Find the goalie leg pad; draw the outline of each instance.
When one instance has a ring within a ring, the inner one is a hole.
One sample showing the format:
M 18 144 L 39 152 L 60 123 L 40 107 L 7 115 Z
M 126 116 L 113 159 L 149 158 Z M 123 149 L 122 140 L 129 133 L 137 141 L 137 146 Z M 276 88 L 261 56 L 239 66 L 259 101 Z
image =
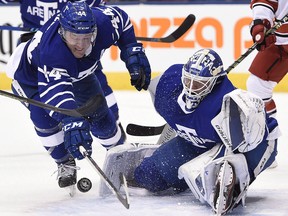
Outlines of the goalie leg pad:
M 123 173 L 129 185 L 129 182 L 134 182 L 134 173 L 135 169 L 142 161 L 146 157 L 151 156 L 154 151 L 158 148 L 158 145 L 150 144 L 129 143 L 129 144 L 120 145 L 113 148 L 107 151 L 107 154 L 103 166 L 103 171 L 118 190 L 121 186 L 120 177 L 119 179 L 120 173 Z M 111 192 L 104 182 L 102 181 L 100 182 L 99 195 L 101 196 L 105 196 L 110 194 Z
M 204 166 L 205 166 L 213 160 L 219 153 L 224 146 L 219 144 L 215 146 L 210 150 L 204 153 L 192 160 L 186 163 L 181 166 L 180 167 L 178 171 L 178 178 L 180 179 L 184 178 L 184 179 L 188 185 L 193 194 L 201 203 L 206 203 L 204 202 L 208 199 L 207 194 L 208 192 L 208 194 L 212 193 L 212 188 L 206 188 L 210 185 L 203 185 L 203 183 L 207 183 L 202 181 L 202 177 L 200 174 Z
M 242 204 L 245 205 L 246 192 L 250 182 L 250 178 L 247 163 L 244 154 L 233 154 L 218 158 L 217 159 L 218 154 L 222 154 L 223 145 L 210 149 L 210 152 L 205 153 L 181 166 L 179 169 L 179 178 L 183 177 L 194 195 L 202 203 L 208 203 L 215 212 L 216 207 L 223 209 L 229 210 L 242 200 Z M 227 198 L 224 190 L 227 190 L 227 186 L 229 186 L 230 190 L 229 194 L 234 196 Z M 219 181 L 219 173 L 222 174 L 222 180 Z M 237 193 L 234 189 L 234 182 L 235 184 L 235 188 L 237 188 Z M 220 188 L 219 182 L 224 185 Z M 223 165 L 226 160 L 228 164 Z M 219 198 L 222 194 L 226 196 Z M 222 199 L 225 201 L 223 205 Z
M 245 206 L 246 192 L 250 183 L 250 177 L 246 160 L 245 156 L 242 154 L 230 154 L 212 161 L 202 170 L 201 175 L 204 183 L 202 184 L 207 186 L 207 190 L 206 202 L 212 207 L 215 212 L 218 211 L 226 212 L 233 209 L 232 208 L 242 200 L 242 205 Z M 230 188 L 229 196 L 228 198 L 226 192 L 228 185 Z M 217 189 L 217 185 L 219 181 L 224 185 Z M 232 178 L 234 178 L 230 185 L 229 183 Z M 220 203 L 214 203 L 218 199 Z M 211 192 L 210 188 L 214 188 Z M 224 200 L 221 204 L 220 200 Z M 216 206 L 220 209 L 215 209 Z M 213 185 L 208 186 L 212 183 Z M 226 160 L 228 163 L 227 165 Z
M 221 215 L 225 213 L 229 210 L 232 205 L 233 201 L 234 185 L 235 187 L 236 178 L 234 170 L 231 164 L 226 160 L 223 160 L 225 161 L 221 164 L 220 169 L 217 176 L 215 189 L 214 192 L 213 206 L 212 206 L 214 211 L 217 215 Z
M 214 163 L 221 163 L 222 171 L 220 168 L 219 172 L 222 175 L 218 175 L 216 182 L 216 187 L 218 181 L 222 182 L 223 184 L 229 186 L 220 188 L 220 193 L 214 193 L 214 200 L 221 199 L 225 201 L 223 204 L 219 203 L 213 206 L 218 207 L 218 209 L 214 209 L 215 212 L 226 213 L 230 210 L 232 210 L 241 200 L 244 207 L 247 192 L 250 182 L 250 177 L 247 162 L 245 156 L 242 154 L 230 154 L 216 160 Z M 227 197 L 226 191 L 230 188 L 230 197 Z M 233 181 L 229 185 L 230 179 Z M 218 178 L 222 176 L 221 180 Z M 210 165 L 213 166 L 213 163 Z

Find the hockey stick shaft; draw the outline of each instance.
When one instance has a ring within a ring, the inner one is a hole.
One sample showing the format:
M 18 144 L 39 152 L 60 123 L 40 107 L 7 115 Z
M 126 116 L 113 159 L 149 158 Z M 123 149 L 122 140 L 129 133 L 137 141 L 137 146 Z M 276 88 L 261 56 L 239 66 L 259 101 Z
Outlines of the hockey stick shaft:
M 158 139 L 156 144 L 159 145 L 161 145 L 167 142 L 176 136 L 176 133 L 171 126 L 167 123 L 163 129 L 159 138 Z
M 106 99 L 101 95 L 99 94 L 92 97 L 87 103 L 80 107 L 76 109 L 68 109 L 60 108 L 35 100 L 17 95 L 1 90 L 0 91 L 0 95 L 13 99 L 36 106 L 41 107 L 41 108 L 51 110 L 62 114 L 71 116 L 75 117 L 79 117 L 86 116 L 94 111 L 102 102 L 102 101 Z
M 22 27 L 12 26 L 6 25 L 2 25 L 1 27 L 0 25 L 0 30 L 16 31 L 27 32 L 34 32 L 38 30 L 37 28 L 28 28 Z
M 130 206 L 129 201 L 129 195 L 127 190 L 125 190 L 125 193 L 126 197 L 123 196 L 120 192 L 109 179 L 101 169 L 91 156 L 87 153 L 83 147 L 80 147 L 80 151 L 90 164 L 96 171 L 109 189 L 115 194 L 118 199 L 123 205 L 125 208 L 129 209 Z M 125 186 L 127 186 L 125 181 L 126 181 L 122 173 L 121 179 L 122 177 L 121 181 L 124 181 Z
M 256 41 L 248 50 L 244 53 L 235 61 L 226 69 L 227 74 L 233 69 L 240 63 L 250 54 L 255 50 L 258 44 Z M 277 22 L 276 23 L 273 27 L 266 32 L 266 36 L 270 34 L 272 34 L 284 23 L 288 21 L 288 14 L 282 18 L 282 19 Z
M 136 37 L 136 40 L 145 41 L 155 42 L 170 43 L 174 42 L 186 33 L 189 28 L 194 24 L 196 18 L 195 17 L 193 14 L 189 14 L 177 29 L 169 35 L 165 37 L 161 38 L 140 37 Z M 29 28 L 10 26 L 0 26 L 0 30 L 16 31 L 29 32 L 33 32 L 38 30 L 34 28 Z

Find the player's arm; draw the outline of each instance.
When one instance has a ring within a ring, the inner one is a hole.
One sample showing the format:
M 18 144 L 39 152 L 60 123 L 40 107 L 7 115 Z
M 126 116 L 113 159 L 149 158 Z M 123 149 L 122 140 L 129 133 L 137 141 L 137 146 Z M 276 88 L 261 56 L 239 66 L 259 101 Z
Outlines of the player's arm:
M 38 77 L 38 88 L 41 101 L 47 104 L 61 108 L 70 109 L 76 109 L 77 105 L 74 99 L 72 79 L 68 72 L 65 68 L 58 68 L 47 65 L 43 65 L 38 67 L 39 74 Z M 60 122 L 66 116 L 57 112 L 49 111 L 49 115 Z
M 251 2 L 250 6 L 252 10 L 253 16 L 253 20 L 250 25 L 250 31 L 253 41 L 258 43 L 257 47 L 255 47 L 259 50 L 263 50 L 267 47 L 276 42 L 276 37 L 274 34 L 266 35 L 266 33 L 273 25 L 273 21 L 275 17 L 275 13 L 278 7 L 278 3 L 274 1 L 266 0 L 255 0 Z
M 51 64 L 49 65 L 42 65 L 38 67 L 38 88 L 41 101 L 47 104 L 62 108 L 71 109 L 76 109 L 78 106 L 74 98 L 72 78 L 70 74 L 71 72 L 73 75 L 73 69 L 63 65 L 62 69 L 59 62 L 54 61 L 56 65 Z M 68 116 L 55 112 L 47 110 L 48 114 L 53 118 L 58 121 L 62 123 L 63 130 L 64 134 L 64 143 L 65 147 L 70 154 L 76 159 L 80 160 L 84 158 L 82 154 L 79 150 L 80 145 L 84 148 L 89 155 L 93 154 L 91 145 L 93 140 L 90 131 L 90 124 L 87 119 L 80 117 L 72 117 Z M 72 66 L 74 62 L 70 62 Z M 56 66 L 57 62 L 59 66 Z
M 118 40 L 116 41 L 116 45 L 120 48 L 121 52 L 120 57 L 123 62 L 125 62 L 126 68 L 128 69 L 131 79 L 131 85 L 136 87 L 135 88 L 139 91 L 143 89 L 146 91 L 150 83 L 151 77 L 151 71 L 150 64 L 147 57 L 142 43 L 138 43 L 136 40 L 134 29 L 132 24 L 127 13 L 119 8 L 117 7 L 108 7 L 111 8 L 114 15 L 112 22 L 112 25 L 116 27 L 114 36 L 115 35 L 119 36 Z

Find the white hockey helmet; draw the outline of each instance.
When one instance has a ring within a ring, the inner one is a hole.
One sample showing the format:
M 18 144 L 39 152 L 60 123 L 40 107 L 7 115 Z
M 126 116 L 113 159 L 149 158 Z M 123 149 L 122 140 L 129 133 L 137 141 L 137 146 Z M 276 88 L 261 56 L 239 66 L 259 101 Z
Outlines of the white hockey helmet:
M 183 67 L 182 72 L 182 82 L 186 99 L 186 108 L 189 112 L 196 108 L 204 97 L 211 92 L 217 81 L 220 80 L 219 77 L 225 76 L 228 74 L 223 69 L 223 65 L 222 61 L 220 57 L 216 52 L 211 49 L 202 49 L 193 54 L 193 55 Z

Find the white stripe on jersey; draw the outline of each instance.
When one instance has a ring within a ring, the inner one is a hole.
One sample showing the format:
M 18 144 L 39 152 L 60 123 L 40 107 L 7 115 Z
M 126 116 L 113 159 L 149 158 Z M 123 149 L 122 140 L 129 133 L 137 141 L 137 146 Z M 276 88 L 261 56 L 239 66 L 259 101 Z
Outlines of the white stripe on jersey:
M 64 103 L 68 101 L 74 101 L 74 102 L 76 101 L 72 98 L 68 98 L 64 100 L 63 100 L 56 105 L 55 107 L 59 107 Z M 51 118 L 54 113 L 54 111 L 50 111 L 49 114 L 51 116 Z
M 70 91 L 63 91 L 65 92 L 60 92 L 54 95 L 52 96 L 54 97 L 52 97 L 46 101 L 44 102 L 47 104 L 54 99 L 59 96 L 61 96 L 65 94 L 70 94 L 73 98 L 74 96 L 74 94 Z
M 47 90 L 40 94 L 40 96 L 41 98 L 45 96 L 45 95 L 49 93 L 49 91 L 50 91 L 57 87 L 61 85 L 71 85 L 72 87 L 72 83 L 70 82 L 62 81 L 64 82 L 60 82 L 54 85 L 49 87 L 48 89 L 47 87 Z

